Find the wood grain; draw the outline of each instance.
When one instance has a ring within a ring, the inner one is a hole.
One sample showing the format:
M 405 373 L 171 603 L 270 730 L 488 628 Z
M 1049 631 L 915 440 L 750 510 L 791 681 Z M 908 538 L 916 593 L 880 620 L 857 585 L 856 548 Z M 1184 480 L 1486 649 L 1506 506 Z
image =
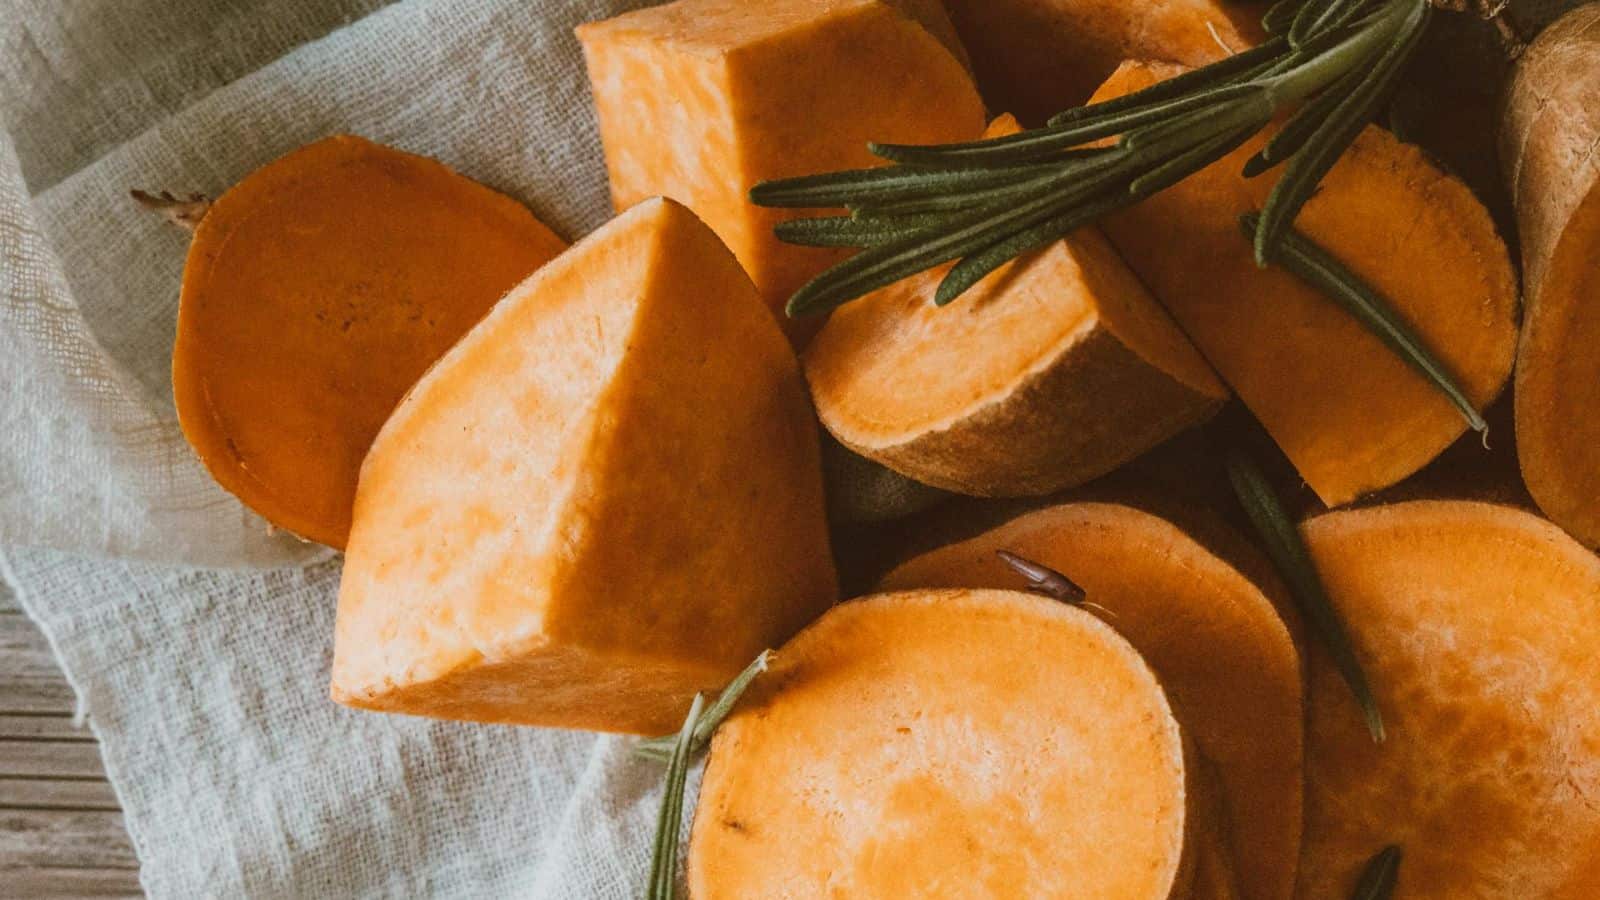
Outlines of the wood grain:
M 62 676 L 44 637 L 24 614 L 14 612 L 0 612 L 0 715 L 23 713 L 72 714 L 74 706 L 73 692 Z
M 119 812 L 40 810 L 0 810 L 0 857 L 12 867 L 135 868 L 137 864 Z
M 35 900 L 62 900 L 66 898 L 109 897 L 139 897 L 141 892 L 136 870 L 126 869 L 51 867 L 0 868 L 0 891 L 4 891 L 4 895 Z
M 112 786 L 105 780 L 61 780 L 0 778 L 0 809 L 31 810 L 56 809 L 72 811 L 100 811 L 117 812 L 120 808 Z

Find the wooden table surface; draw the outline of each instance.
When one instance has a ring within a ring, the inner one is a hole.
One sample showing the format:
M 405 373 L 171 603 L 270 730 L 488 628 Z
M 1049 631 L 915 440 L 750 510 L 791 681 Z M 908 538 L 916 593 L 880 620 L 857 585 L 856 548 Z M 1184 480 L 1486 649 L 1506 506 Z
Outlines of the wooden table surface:
M 73 727 L 74 695 L 56 665 L 44 637 L 0 587 L 0 898 L 126 897 L 140 895 L 135 858 L 114 793 L 105 777 L 97 744 L 90 730 Z

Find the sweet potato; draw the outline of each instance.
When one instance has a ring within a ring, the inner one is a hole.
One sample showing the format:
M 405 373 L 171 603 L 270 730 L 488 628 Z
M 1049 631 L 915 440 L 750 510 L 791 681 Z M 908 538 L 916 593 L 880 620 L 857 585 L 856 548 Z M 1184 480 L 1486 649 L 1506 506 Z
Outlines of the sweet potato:
M 838 309 L 805 353 L 805 369 L 821 421 L 843 445 L 919 482 L 977 496 L 1039 495 L 1077 485 L 1107 472 L 1215 412 L 1227 394 L 1203 360 L 1096 230 L 1088 228 L 998 269 L 948 307 L 934 306 L 933 295 L 948 266 L 905 279 Z M 1015 121 L 1005 117 L 990 128 L 990 135 L 1016 131 Z
M 875 596 L 839 605 L 777 652 L 773 668 L 758 681 L 713 739 L 692 829 L 688 860 L 689 894 L 702 900 L 769 897 L 956 898 L 1083 897 L 1163 900 L 1188 896 L 1192 779 L 1186 743 L 1158 682 L 1133 647 L 1090 614 L 1053 600 L 1009 591 L 929 590 Z
M 1600 560 L 1552 525 L 1529 513 L 1501 505 L 1459 501 L 1417 501 L 1325 514 L 1306 522 L 1302 530 L 1328 592 L 1346 620 L 1389 727 L 1385 744 L 1370 741 L 1351 695 L 1324 651 L 1309 653 L 1306 829 L 1299 894 L 1308 898 L 1347 896 L 1365 860 L 1388 843 L 1400 844 L 1405 855 L 1395 899 L 1584 900 L 1600 896 L 1600 732 L 1600 658 L 1594 651 L 1600 600 Z
M 1302 677 L 1296 645 L 1267 592 L 1168 521 L 1133 507 L 1114 503 L 1082 502 L 1048 507 L 1019 517 L 975 537 L 922 555 L 901 564 L 882 580 L 882 589 L 1019 586 L 1019 578 L 995 554 L 1004 549 L 1064 572 L 1085 589 L 1093 603 L 1107 611 L 1106 619 L 1144 655 L 1168 692 L 1177 717 L 1194 740 L 1200 758 L 1213 766 L 1225 816 L 1223 839 L 1200 855 L 1202 881 L 1216 884 L 1210 895 L 1227 896 L 1231 864 L 1237 867 L 1239 896 L 1256 900 L 1285 900 L 1293 888 L 1301 829 Z
M 176 407 L 182 432 L 219 483 L 272 523 L 308 539 L 343 548 L 348 532 L 359 467 L 377 431 L 406 390 L 510 288 L 564 249 L 565 244 L 520 204 L 425 158 L 343 134 L 308 145 L 253 172 L 210 205 L 196 226 L 183 276 L 172 370 Z
M 1322 500 L 1332 507 L 1394 484 L 1424 466 L 1465 431 L 1465 421 L 1446 396 L 1333 301 L 1279 268 L 1258 269 L 1237 221 L 1240 214 L 1259 208 L 1282 170 L 1245 180 L 1240 168 L 1262 145 L 1258 137 L 1204 171 L 1104 221 L 1105 233 L 1227 383 L 1265 427 Z M 1517 291 L 1509 255 L 1488 214 L 1465 186 L 1432 165 L 1420 151 L 1371 126 L 1358 137 L 1298 217 L 1297 227 L 1379 291 L 1448 368 L 1480 410 L 1498 394 L 1509 377 L 1516 341 Z M 1096 99 L 1117 96 L 1178 73 L 1178 67 L 1130 62 L 1102 87 Z
M 979 84 L 991 109 L 1010 111 L 1026 123 L 1035 126 L 1053 114 L 1083 102 L 1126 58 L 1143 58 L 1195 65 L 1209 63 L 1252 45 L 1260 36 L 1261 7 L 1220 0 L 963 0 L 946 0 L 952 21 L 972 57 Z
M 1508 94 L 1501 137 L 1503 161 L 1521 235 L 1526 314 L 1515 379 L 1516 428 L 1522 472 L 1530 493 L 1549 517 L 1591 547 L 1600 546 L 1600 392 L 1600 230 L 1600 4 L 1585 5 L 1567 14 L 1544 31 L 1518 62 Z
M 746 194 L 758 181 L 873 165 L 878 161 L 866 150 L 869 140 L 932 143 L 974 138 L 984 127 L 983 106 L 967 70 L 935 33 L 951 34 L 942 9 L 929 0 L 764 0 L 682 0 L 580 27 L 615 203 L 619 211 L 646 197 L 664 195 L 686 204 L 712 226 L 738 257 L 772 308 L 780 311 L 796 288 L 845 255 L 844 251 L 799 247 L 778 242 L 771 229 L 788 214 L 751 205 Z M 815 332 L 817 321 L 784 319 L 785 328 L 799 342 Z
M 833 602 L 836 588 L 826 529 L 816 431 L 797 360 L 734 257 L 692 213 L 669 200 L 639 203 L 518 286 L 416 385 L 384 427 L 363 466 L 339 600 L 332 694 L 353 706 L 453 718 L 632 732 L 663 732 L 681 720 L 693 693 L 719 687 L 763 648 L 778 644 Z

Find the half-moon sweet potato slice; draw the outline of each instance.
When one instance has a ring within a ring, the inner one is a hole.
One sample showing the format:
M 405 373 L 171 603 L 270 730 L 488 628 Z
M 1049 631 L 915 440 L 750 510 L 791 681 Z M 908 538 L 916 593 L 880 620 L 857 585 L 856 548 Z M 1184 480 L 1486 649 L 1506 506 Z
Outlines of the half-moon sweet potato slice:
M 837 309 L 804 355 L 806 374 L 821 421 L 842 445 L 924 484 L 976 496 L 1041 495 L 1080 484 L 1104 474 L 1217 411 L 1228 394 L 1200 356 L 1096 229 L 1088 228 L 1003 266 L 946 307 L 935 306 L 932 297 L 948 266 L 905 279 Z M 1003 116 L 988 129 L 991 136 L 1017 131 L 1015 120 Z
M 1515 411 L 1519 460 L 1530 494 L 1549 517 L 1590 547 L 1600 547 L 1600 389 L 1600 4 L 1589 4 L 1572 11 L 1548 27 L 1519 60 L 1509 92 L 1501 138 L 1502 154 L 1522 241 L 1524 289 L 1528 304 L 1515 381 Z
M 403 394 L 443 352 L 478 321 L 505 292 L 565 248 L 565 244 L 521 204 L 455 172 L 438 162 L 345 134 L 312 143 L 258 169 L 216 199 L 195 229 L 183 276 L 173 360 L 174 397 L 182 431 L 218 483 L 273 524 L 308 539 L 343 549 L 348 534 L 359 469 L 373 438 Z
M 881 589 L 1015 587 L 1020 579 L 995 554 L 1006 550 L 1063 572 L 1085 589 L 1091 602 L 1107 611 L 1106 620 L 1144 655 L 1169 694 L 1174 709 L 1203 761 L 1213 769 L 1220 802 L 1223 854 L 1201 852 L 1202 868 L 1215 870 L 1205 881 L 1228 881 L 1230 865 L 1237 869 L 1239 896 L 1255 900 L 1284 900 L 1291 895 L 1299 853 L 1303 735 L 1302 674 L 1296 644 L 1268 594 L 1235 568 L 1167 520 L 1130 506 L 1103 502 L 1074 502 L 1029 512 L 974 537 L 914 557 L 884 576 Z
M 1395 484 L 1432 460 L 1467 430 L 1461 414 L 1442 393 L 1335 302 L 1280 268 L 1258 268 L 1238 216 L 1261 208 L 1282 167 L 1251 180 L 1240 169 L 1263 144 L 1259 135 L 1228 156 L 1178 184 L 1104 220 L 1101 226 L 1121 254 L 1274 439 L 1322 500 L 1332 507 Z M 1376 127 L 1367 127 L 1335 166 L 1297 219 L 1297 227 L 1380 292 L 1449 369 L 1477 409 L 1488 405 L 1508 381 L 1517 340 L 1517 289 L 1509 254 L 1488 213 L 1464 184 L 1436 168 L 1420 151 Z M 1182 68 L 1129 61 L 1101 88 L 1096 100 L 1119 96 L 1179 73 Z
M 993 898 L 1048 897 L 1163 900 L 1188 896 L 1191 792 L 1185 740 L 1157 680 L 1135 650 L 1108 626 L 1080 609 L 1033 595 L 1004 591 L 929 590 L 872 596 L 836 607 L 784 646 L 713 740 L 693 824 L 688 857 L 689 894 L 703 900 L 833 896 L 859 898 Z
M 1600 896 L 1600 627 L 1600 560 L 1548 522 L 1514 507 L 1463 501 L 1414 501 L 1318 515 L 1301 528 L 1331 599 L 1344 617 L 1387 724 L 1387 741 L 1373 744 L 1348 689 L 1323 650 L 1310 651 L 1306 826 L 1299 893 L 1306 898 L 1347 897 L 1364 862 L 1386 844 L 1400 844 L 1405 854 L 1394 899 L 1585 900 Z

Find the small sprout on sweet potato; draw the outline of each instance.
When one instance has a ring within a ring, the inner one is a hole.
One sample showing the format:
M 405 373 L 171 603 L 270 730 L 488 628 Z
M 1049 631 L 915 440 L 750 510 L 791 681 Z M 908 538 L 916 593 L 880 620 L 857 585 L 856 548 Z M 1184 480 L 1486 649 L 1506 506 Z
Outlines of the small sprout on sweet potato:
M 130 193 L 133 199 L 146 208 L 161 214 L 173 224 L 192 234 L 211 207 L 211 200 L 200 194 L 191 194 L 184 196 L 177 196 L 165 190 L 155 194 L 134 188 Z
M 1087 596 L 1084 589 L 1060 572 L 1006 550 L 997 550 L 995 555 L 1029 582 L 1029 590 L 1074 605 L 1081 605 Z
M 768 669 L 774 654 L 772 650 L 764 650 L 737 676 L 733 679 L 701 717 L 694 733 L 691 753 L 699 753 L 708 746 L 713 732 L 731 712 L 745 691 L 757 676 Z M 677 742 L 677 734 L 671 734 L 645 739 L 636 746 L 634 753 L 638 756 L 663 762 L 670 762 Z

